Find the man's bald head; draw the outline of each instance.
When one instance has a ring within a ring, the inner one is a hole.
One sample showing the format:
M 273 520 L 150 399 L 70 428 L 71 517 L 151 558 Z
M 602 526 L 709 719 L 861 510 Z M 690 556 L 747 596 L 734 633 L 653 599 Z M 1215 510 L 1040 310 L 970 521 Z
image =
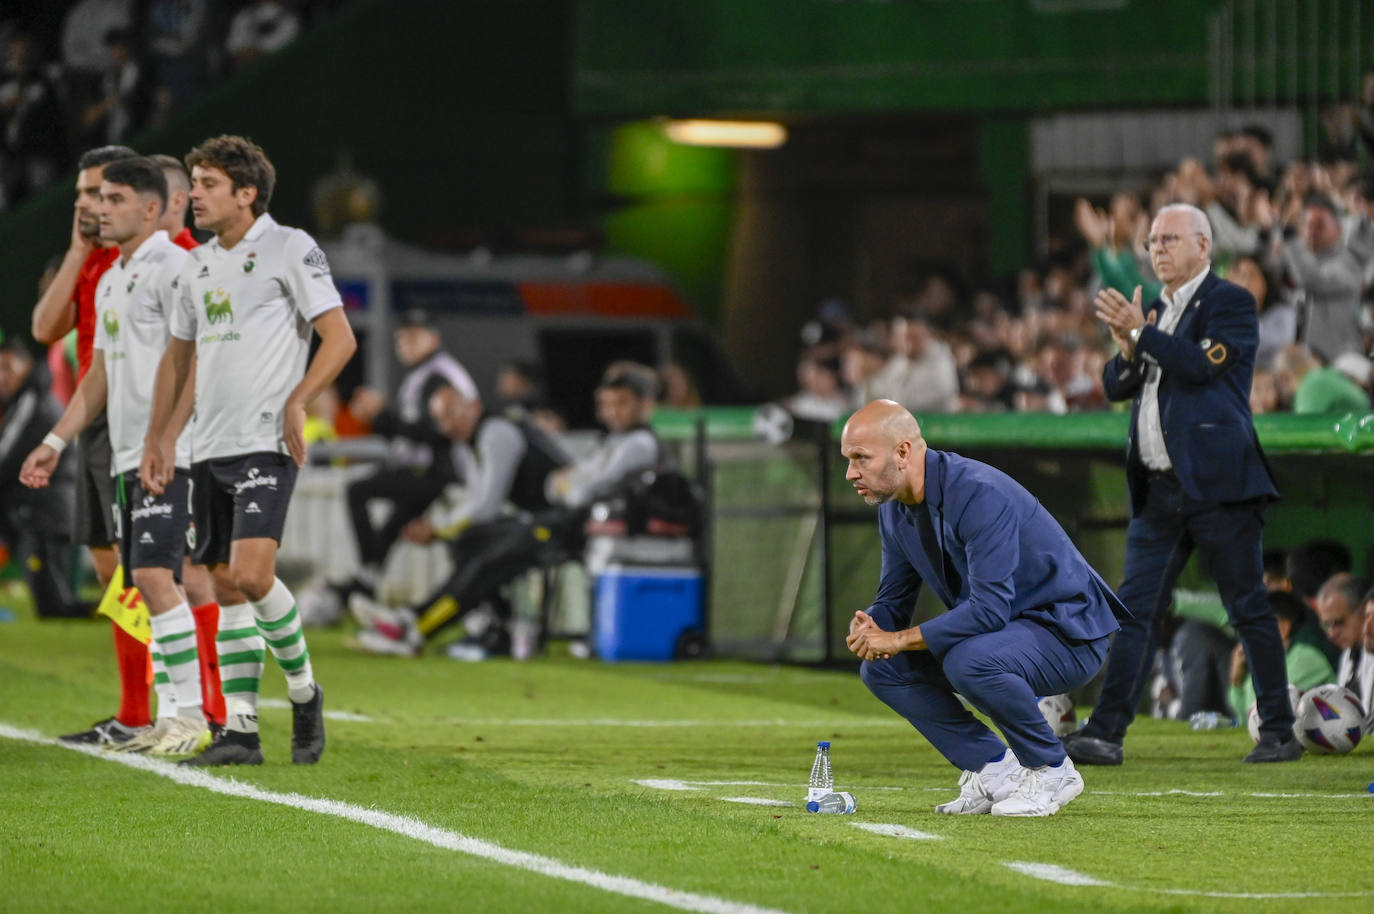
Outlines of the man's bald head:
M 855 412 L 846 423 L 841 436 L 841 451 L 850 464 L 845 476 L 869 504 L 880 504 L 894 499 L 907 503 L 916 503 L 924 499 L 924 457 L 926 446 L 916 419 L 908 410 L 892 400 L 875 400 Z

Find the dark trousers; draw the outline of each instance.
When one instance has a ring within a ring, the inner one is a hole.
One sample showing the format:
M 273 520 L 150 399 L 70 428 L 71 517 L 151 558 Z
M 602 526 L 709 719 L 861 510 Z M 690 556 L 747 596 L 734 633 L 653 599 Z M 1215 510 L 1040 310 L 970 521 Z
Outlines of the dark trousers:
M 422 474 L 406 469 L 383 469 L 348 485 L 347 498 L 350 517 L 358 544 L 360 565 L 381 566 L 406 524 L 422 515 L 431 503 L 442 493 L 447 482 L 440 474 L 432 471 Z M 380 528 L 373 528 L 367 505 L 374 500 L 390 501 L 394 509 Z
M 1107 637 L 1086 641 L 1068 641 L 1056 631 L 1028 619 L 1013 619 L 1002 629 L 964 639 L 939 659 L 928 651 L 907 651 L 883 660 L 863 662 L 861 677 L 873 694 L 907 720 L 955 767 L 972 771 L 1001 756 L 1008 744 L 1022 765 L 1029 767 L 1060 764 L 1066 752 L 1037 706 L 1038 697 L 1068 692 L 1093 678 L 1107 650 Z M 995 723 L 1007 740 L 1006 745 L 955 697 L 956 692 Z
M 1294 718 L 1288 699 L 1284 649 L 1262 580 L 1261 537 L 1264 515 L 1264 502 L 1201 506 L 1186 499 L 1172 474 L 1152 474 L 1144 508 L 1131 520 L 1128 530 L 1124 581 L 1117 594 L 1133 616 L 1122 620 L 1108 656 L 1102 693 L 1083 733 L 1119 744 L 1134 717 L 1149 676 L 1161 612 L 1168 603 L 1179 574 L 1196 547 L 1208 562 L 1233 627 L 1245 649 L 1261 717 L 1261 731 L 1282 739 L 1291 739 Z
M 455 570 L 439 589 L 419 607 L 417 614 L 419 631 L 428 639 L 475 607 L 497 596 L 500 588 L 525 571 L 581 548 L 582 515 L 576 512 L 554 510 L 532 518 L 524 516 L 503 518 L 469 527 L 453 541 L 452 550 Z
M 1185 720 L 1198 711 L 1215 711 L 1234 716 L 1247 714 L 1248 709 L 1229 709 L 1230 664 L 1232 651 L 1236 642 L 1219 627 L 1194 619 L 1186 619 L 1179 626 L 1171 642 L 1169 653 L 1173 665 L 1180 704 L 1178 718 Z

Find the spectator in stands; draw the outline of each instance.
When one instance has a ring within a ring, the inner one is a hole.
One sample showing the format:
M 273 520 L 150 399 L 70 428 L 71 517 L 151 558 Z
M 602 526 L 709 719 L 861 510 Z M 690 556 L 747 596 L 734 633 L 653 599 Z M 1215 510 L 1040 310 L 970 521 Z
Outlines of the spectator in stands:
M 700 409 L 703 404 L 700 392 L 695 381 L 683 365 L 677 362 L 669 362 L 660 366 L 659 372 L 663 385 L 663 405 L 674 409 L 691 410 Z
M 872 389 L 874 381 L 880 373 L 886 360 L 886 353 L 875 334 L 867 329 L 856 333 L 847 340 L 841 353 L 841 378 L 849 396 L 847 409 L 854 410 L 875 398 Z
M 525 360 L 511 360 L 502 365 L 498 371 L 496 379 L 497 409 L 509 415 L 520 415 L 528 418 L 552 435 L 561 434 L 567 426 L 561 416 L 549 406 L 545 393 L 543 369 L 536 362 Z
M 1273 373 L 1265 371 L 1257 371 L 1253 377 L 1249 400 L 1252 414 L 1258 415 L 1277 412 L 1280 408 L 1281 402 L 1280 391 L 1277 379 Z
M 240 69 L 264 55 L 278 52 L 295 40 L 301 29 L 300 19 L 290 5 L 280 0 L 251 0 L 231 19 L 226 47 L 235 69 Z
M 893 400 L 915 413 L 931 412 L 946 413 L 956 411 L 959 386 L 957 371 L 952 353 L 948 346 L 936 337 L 929 324 L 919 317 L 898 317 L 893 319 L 890 332 L 893 354 L 872 382 L 874 397 Z
M 437 393 L 431 403 L 437 421 L 455 441 L 477 439 L 482 482 L 472 484 L 458 520 L 442 531 L 426 520 L 416 521 L 407 535 L 418 542 L 451 539 L 455 571 L 431 598 L 414 607 L 390 611 L 358 594 L 349 606 L 367 628 L 360 634 L 359 645 L 373 653 L 411 655 L 419 652 L 427 640 L 477 606 L 496 597 L 499 587 L 551 555 L 572 555 L 580 551 L 586 510 L 594 497 L 630 476 L 661 464 L 661 445 L 647 424 L 656 392 L 643 372 L 621 371 L 606 375 L 595 393 L 598 418 L 608 431 L 598 450 L 570 465 L 550 441 L 541 443 L 530 428 L 502 430 L 502 439 L 511 439 L 504 449 L 493 438 L 496 423 L 510 421 L 481 416 L 479 403 L 459 400 L 451 390 Z M 482 635 L 456 643 L 447 652 L 456 660 L 478 660 L 509 651 L 510 639 L 504 619 Z M 524 513 L 497 519 L 496 510 L 508 499 Z M 520 443 L 511 433 L 523 434 L 523 457 L 517 453 Z
M 1360 262 L 1363 270 L 1362 279 L 1366 302 L 1374 291 L 1374 165 L 1370 165 L 1370 171 L 1359 184 L 1351 199 L 1351 223 L 1346 235 L 1346 244 Z
M 1344 352 L 1354 351 L 1363 354 L 1363 336 L 1358 317 L 1363 268 L 1355 257 L 1342 243 L 1339 213 L 1330 198 L 1322 194 L 1310 194 L 1303 202 L 1301 237 L 1277 242 L 1283 262 L 1300 289 L 1303 297 L 1300 339 L 1328 363 Z
M 147 113 L 151 91 L 146 73 L 134 54 L 133 33 L 126 29 L 113 29 L 106 35 L 106 42 L 110 64 L 101 74 L 99 99 L 86 107 L 82 112 L 81 131 L 87 145 L 118 144 L 142 127 Z
M 1262 554 L 1263 576 L 1264 587 L 1268 591 L 1276 591 L 1293 592 L 1293 585 L 1287 570 L 1287 552 L 1281 549 L 1266 549 Z
M 59 97 L 60 89 L 51 76 L 41 65 L 38 46 L 30 36 L 19 33 L 10 42 L 5 74 L 0 84 L 0 212 L 11 202 L 50 184 L 67 160 L 66 137 Z
M 1363 355 L 1351 352 L 1340 354 L 1334 361 L 1332 367 L 1358 386 L 1364 394 L 1365 402 L 1362 407 L 1357 406 L 1356 411 L 1363 411 L 1369 408 L 1369 397 L 1371 385 L 1371 361 Z
M 47 389 L 47 373 L 20 341 L 0 335 L 0 539 L 6 543 L 22 570 L 40 617 L 89 617 L 92 605 L 78 601 L 73 591 L 73 548 L 70 535 L 74 496 L 75 457 L 60 460 L 51 485 L 43 489 L 30 489 L 19 482 L 19 470 L 29 452 L 37 447 L 62 414 L 62 409 Z
M 218 73 L 223 54 L 214 36 L 223 34 L 223 24 L 218 5 L 194 0 L 152 0 L 148 4 L 144 27 L 151 81 L 155 88 L 152 100 L 151 122 L 162 124 L 169 115 L 205 89 L 213 75 Z
M 804 355 L 798 362 L 797 370 L 798 392 L 787 398 L 782 404 L 795 418 L 820 423 L 830 423 L 850 413 L 851 404 L 843 389 L 840 378 L 840 361 L 836 359 L 822 359 Z
M 1285 348 L 1280 352 L 1276 365 L 1276 375 L 1281 394 L 1292 406 L 1293 412 L 1301 414 L 1338 413 L 1367 410 L 1369 406 L 1369 396 L 1349 376 L 1334 368 L 1321 365 L 1306 345 L 1297 342 Z
M 1253 256 L 1261 248 L 1260 229 L 1252 214 L 1259 179 L 1254 169 L 1252 158 L 1247 152 L 1238 151 L 1226 155 L 1218 165 L 1216 181 L 1211 185 L 1215 196 L 1205 209 L 1213 228 L 1215 243 L 1215 257 L 1223 263 L 1239 256 Z
M 1229 280 L 1250 292 L 1255 298 L 1259 311 L 1259 341 L 1256 356 L 1256 372 L 1271 370 L 1279 351 L 1296 340 L 1297 318 L 1296 310 L 1283 294 L 1279 283 L 1273 282 L 1256 256 L 1242 255 L 1233 261 L 1227 275 Z
M 1079 232 L 1092 249 L 1093 267 L 1102 286 L 1113 288 L 1129 296 L 1136 286 L 1144 286 L 1147 299 L 1157 295 L 1160 285 L 1154 276 L 1142 247 L 1144 237 L 1148 229 L 1148 219 L 1136 194 L 1119 192 L 1112 196 L 1108 213 L 1095 209 L 1087 199 L 1079 198 L 1075 204 L 1075 222 Z
M 359 549 L 359 567 L 355 580 L 345 585 L 335 585 L 344 597 L 350 590 L 374 591 L 388 554 L 407 524 L 419 517 L 450 483 L 458 479 L 450 455 L 451 445 L 432 422 L 426 408 L 433 394 L 442 387 L 454 388 L 465 400 L 478 401 L 477 387 L 464 367 L 441 347 L 442 339 L 430 313 L 416 308 L 402 314 L 394 338 L 396 355 L 407 371 L 397 391 L 394 407 L 388 408 L 385 397 L 371 388 L 358 387 L 349 401 L 352 416 L 371 425 L 374 433 L 388 438 L 391 456 L 384 467 L 349 484 L 347 491 L 349 514 Z M 390 513 L 380 528 L 373 525 L 369 506 L 378 500 L 390 503 Z
M 121 30 L 128 31 L 134 27 L 134 0 L 80 0 L 69 8 L 64 19 L 61 39 L 63 68 L 75 103 L 80 107 L 97 94 L 101 76 L 112 64 L 109 48 L 106 38 L 113 31 Z
M 1366 716 L 1363 728 L 1366 734 L 1374 732 L 1374 588 L 1362 595 L 1361 612 L 1363 620 L 1359 650 L 1352 646 L 1347 652 L 1343 650 L 1335 681 L 1356 693 L 1366 711 Z
M 1371 593 L 1368 580 L 1347 573 L 1337 573 L 1322 586 L 1317 599 L 1317 613 L 1330 644 L 1340 651 L 1334 681 L 1364 697 L 1371 695 L 1371 673 L 1374 669 L 1373 645 L 1365 644 L 1365 638 Z
M 1010 353 L 1003 349 L 980 351 L 968 364 L 958 408 L 962 412 L 1004 412 L 1012 409 L 1015 391 L 1011 382 L 1012 359 Z
M 1311 645 L 1295 641 L 1294 636 L 1305 620 L 1306 608 L 1300 598 L 1285 592 L 1269 592 L 1268 597 L 1270 608 L 1274 612 L 1285 652 L 1285 663 L 1289 683 L 1304 691 L 1332 680 L 1333 668 L 1326 655 Z M 1230 688 L 1228 697 L 1232 717 L 1242 723 L 1256 699 L 1250 679 L 1247 658 L 1241 645 L 1237 644 L 1233 650 L 1230 661 Z

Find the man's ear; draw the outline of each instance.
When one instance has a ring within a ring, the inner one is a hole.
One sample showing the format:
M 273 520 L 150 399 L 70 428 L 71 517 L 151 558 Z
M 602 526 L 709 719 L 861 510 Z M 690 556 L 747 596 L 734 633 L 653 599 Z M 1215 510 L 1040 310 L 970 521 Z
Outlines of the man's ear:
M 894 447 L 894 453 L 895 461 L 899 468 L 904 468 L 910 457 L 912 449 L 909 441 L 902 440 Z

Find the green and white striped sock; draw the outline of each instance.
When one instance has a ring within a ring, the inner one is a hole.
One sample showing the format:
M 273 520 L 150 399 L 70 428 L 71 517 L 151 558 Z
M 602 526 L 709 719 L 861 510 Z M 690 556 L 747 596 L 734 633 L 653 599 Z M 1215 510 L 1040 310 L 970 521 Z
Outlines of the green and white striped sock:
M 155 640 L 148 644 L 154 676 L 154 682 L 153 686 L 157 701 L 156 715 L 157 719 L 173 717 L 177 715 L 177 706 L 173 688 L 163 661 L 163 657 Z
M 176 716 L 199 719 L 202 713 L 202 696 L 194 619 L 187 604 L 183 602 L 167 612 L 151 616 L 154 656 L 158 654 L 173 697 Z M 159 716 L 170 716 L 162 714 L 163 697 L 159 692 Z M 155 666 L 155 685 L 158 676 Z
M 273 587 L 263 599 L 253 604 L 258 628 L 286 677 L 288 696 L 295 703 L 307 702 L 314 696 L 315 684 L 306 641 L 294 597 L 280 579 L 274 579 Z
M 217 643 L 222 692 L 226 700 L 227 729 L 255 734 L 258 730 L 257 711 L 258 691 L 265 658 L 264 640 L 258 631 L 252 603 L 221 605 Z

